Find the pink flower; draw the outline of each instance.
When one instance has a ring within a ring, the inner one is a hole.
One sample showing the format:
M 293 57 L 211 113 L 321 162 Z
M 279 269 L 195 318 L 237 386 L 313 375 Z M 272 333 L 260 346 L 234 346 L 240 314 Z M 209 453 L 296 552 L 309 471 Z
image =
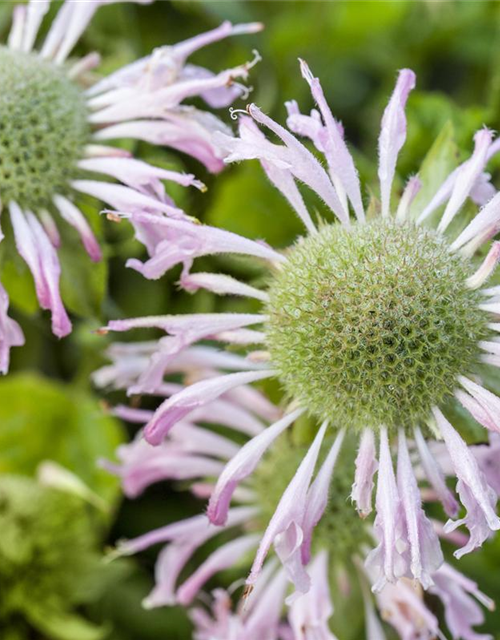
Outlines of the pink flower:
M 422 495 L 414 468 L 414 458 L 420 458 L 419 481 L 425 477 L 450 518 L 456 518 L 462 505 L 466 516 L 446 524 L 444 533 L 449 536 L 456 527 L 465 526 L 471 535 L 457 556 L 479 547 L 500 525 L 496 510 L 497 495 L 490 484 L 496 477 L 481 470 L 487 459 L 478 458 L 440 411 L 448 401 L 458 400 L 480 424 L 496 435 L 500 430 L 500 399 L 481 382 L 482 366 L 500 366 L 499 324 L 491 320 L 500 313 L 500 290 L 482 288 L 498 263 L 499 249 L 494 242 L 478 270 L 469 258 L 500 229 L 500 198 L 495 194 L 454 239 L 450 230 L 468 198 L 474 200 L 488 161 L 500 148 L 487 128 L 475 133 L 473 154 L 431 196 L 423 186 L 424 177 L 412 176 L 395 206 L 394 180 L 398 156 L 404 144 L 408 125 L 404 108 L 416 81 L 413 71 L 402 69 L 382 119 L 378 145 L 380 200 L 370 202 L 371 220 L 367 223 L 362 187 L 340 123 L 333 117 L 319 82 L 303 60 L 299 65 L 317 106 L 308 116 L 300 113 L 297 103 L 288 102 L 288 130 L 251 104 L 240 120 L 239 138 L 218 132 L 214 137 L 228 163 L 258 159 L 272 184 L 285 196 L 308 233 L 282 254 L 264 244 L 188 220 L 125 210 L 120 213 L 145 227 L 151 242 L 149 261 L 129 264 L 151 277 L 158 277 L 174 265 L 182 264 L 181 285 L 191 292 L 203 288 L 221 295 L 245 295 L 266 305 L 261 317 L 241 317 L 241 326 L 223 327 L 228 314 L 220 314 L 220 333 L 215 318 L 189 316 L 164 329 L 169 335 L 143 353 L 140 370 L 153 371 L 152 386 L 169 385 L 170 359 L 182 357 L 198 339 L 226 342 L 246 349 L 248 366 L 234 371 L 221 366 L 189 379 L 190 385 L 175 392 L 149 416 L 143 433 L 148 442 L 160 447 L 189 416 L 221 398 L 235 397 L 241 384 L 247 396 L 252 384 L 276 377 L 292 401 L 284 416 L 275 417 L 225 464 L 210 499 L 207 513 L 212 524 L 224 525 L 232 497 L 258 470 L 264 455 L 281 447 L 299 414 L 313 415 L 319 428 L 312 430 L 304 456 L 284 490 L 259 544 L 248 582 L 253 585 L 273 548 L 299 593 L 306 593 L 311 583 L 307 568 L 315 530 L 327 509 L 330 485 L 345 434 L 361 434 L 351 495 L 362 517 L 371 514 L 376 479 L 375 522 L 376 547 L 366 558 L 376 592 L 402 578 L 413 579 L 429 590 L 443 560 L 439 539 L 422 505 Z M 196 256 L 238 253 L 263 261 L 269 272 L 269 289 L 257 288 L 225 274 L 190 273 Z M 458 496 L 447 486 L 441 460 L 436 459 L 431 442 L 442 435 L 452 461 Z M 315 194 L 321 212 L 336 221 L 316 224 L 301 193 L 304 186 Z M 108 328 L 117 330 L 162 325 L 162 318 L 114 321 Z M 458 295 L 470 312 L 467 322 L 457 320 L 460 308 L 449 309 Z M 127 383 L 125 366 L 123 380 L 129 391 L 140 391 L 141 372 L 135 372 Z M 429 215 L 443 205 L 445 213 L 432 229 Z M 312 141 L 315 153 L 298 139 L 299 134 Z M 328 438 L 329 453 L 320 451 Z
M 14 8 L 12 30 L 2 56 L 2 84 L 5 95 L 17 104 L 24 121 L 12 121 L 9 131 L 23 132 L 30 145 L 29 154 L 18 156 L 19 140 L 14 137 L 2 151 L 6 163 L 19 165 L 19 172 L 29 184 L 25 189 L 17 177 L 3 177 L 0 186 L 3 202 L 10 212 L 17 250 L 32 273 L 40 307 L 51 311 L 53 333 L 60 338 L 71 332 L 71 323 L 61 299 L 59 279 L 61 271 L 57 249 L 64 240 L 58 229 L 60 218 L 75 230 L 91 260 L 101 261 L 101 250 L 93 229 L 80 208 L 81 194 L 86 194 L 114 208 L 148 213 L 153 219 L 169 216 L 175 219 L 188 219 L 166 192 L 164 182 L 171 182 L 204 190 L 204 185 L 192 175 L 162 169 L 132 158 L 128 152 L 106 143 L 118 138 L 144 139 L 157 145 L 171 147 L 195 157 L 211 171 L 217 172 L 223 168 L 222 153 L 211 137 L 214 130 L 230 135 L 230 129 L 213 114 L 188 105 L 185 101 L 199 96 L 211 109 L 225 107 L 248 92 L 243 84 L 253 63 L 216 73 L 188 62 L 189 56 L 204 46 L 233 35 L 259 32 L 261 24 L 233 25 L 226 21 L 218 28 L 174 45 L 164 47 L 93 84 L 88 72 L 99 64 L 99 56 L 95 52 L 68 66 L 68 57 L 98 8 L 119 0 L 98 0 L 83 3 L 65 0 L 38 52 L 35 47 L 39 30 L 51 2 L 44 0 L 30 0 L 29 4 Z M 145 223 L 133 221 L 138 239 L 149 248 L 164 240 Z M 0 341 L 5 346 L 18 346 L 21 339 L 3 326 Z M 8 73 L 10 67 L 14 76 L 29 78 L 30 92 L 23 92 Z M 19 117 L 12 110 L 1 119 Z M 153 0 L 130 0 L 148 5 Z M 3 356 L 2 364 L 8 363 L 8 356 Z

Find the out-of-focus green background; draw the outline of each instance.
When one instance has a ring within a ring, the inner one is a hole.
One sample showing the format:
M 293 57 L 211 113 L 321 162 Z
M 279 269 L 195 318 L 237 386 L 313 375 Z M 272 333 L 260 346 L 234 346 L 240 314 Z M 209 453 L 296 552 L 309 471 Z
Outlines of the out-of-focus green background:
M 408 104 L 409 132 L 399 166 L 401 177 L 415 172 L 440 133 L 442 155 L 456 161 L 471 149 L 472 132 L 484 124 L 496 129 L 500 127 L 500 3 L 479 1 L 441 2 L 264 1 L 192 2 L 160 0 L 150 6 L 114 5 L 100 9 L 76 51 L 99 50 L 103 55 L 102 74 L 160 47 L 214 27 L 227 18 L 235 22 L 262 21 L 267 28 L 260 34 L 233 38 L 205 49 L 193 56 L 193 61 L 217 71 L 250 59 L 257 48 L 263 59 L 251 74 L 252 100 L 283 123 L 286 116 L 283 101 L 295 98 L 304 112 L 313 107 L 306 83 L 300 78 L 297 57 L 304 58 L 319 77 L 334 114 L 343 122 L 363 179 L 374 184 L 376 173 L 376 141 L 382 112 L 399 68 L 410 67 L 417 72 L 418 85 Z M 110 339 L 91 332 L 112 318 L 151 314 L 245 308 L 244 301 L 220 301 L 204 292 L 193 297 L 176 291 L 177 271 L 155 283 L 124 267 L 126 257 L 143 255 L 127 224 L 115 225 L 102 219 L 89 199 L 86 209 L 105 245 L 106 262 L 98 267 L 90 264 L 77 246 L 70 245 L 63 254 L 63 297 L 73 315 L 75 330 L 70 337 L 60 342 L 50 334 L 49 319 L 38 311 L 29 275 L 6 266 L 2 276 L 11 296 L 13 312 L 26 333 L 27 347 L 13 350 L 11 374 L 0 382 L 0 474 L 34 476 L 41 461 L 54 460 L 76 473 L 106 504 L 100 509 L 87 505 L 81 513 L 82 525 L 93 530 L 88 563 L 120 537 L 131 537 L 200 510 L 204 506 L 173 486 L 157 485 L 138 500 L 121 502 L 116 482 L 95 466 L 96 458 L 112 457 L 115 446 L 134 432 L 105 414 L 98 395 L 89 382 L 89 374 L 104 362 L 102 352 Z M 65 613 L 64 590 L 52 599 L 51 589 L 61 591 L 56 566 L 72 567 L 70 556 L 50 559 L 55 580 L 46 579 L 42 601 L 47 601 L 42 613 L 31 603 L 26 605 L 26 617 L 37 631 L 27 632 L 26 621 L 8 618 L 6 603 L 15 588 L 17 598 L 33 598 L 30 579 L 22 586 L 0 569 L 0 637 L 9 639 L 54 638 L 61 640 L 186 640 L 192 636 L 185 614 L 175 608 L 144 612 L 139 603 L 151 588 L 156 550 L 111 566 L 98 565 L 83 597 L 68 598 L 70 613 Z M 197 174 L 210 187 L 206 195 L 176 188 L 171 192 L 187 212 L 211 223 L 281 247 L 287 245 L 301 228 L 281 197 L 269 186 L 256 162 L 232 167 L 219 177 L 209 176 L 196 161 L 140 143 L 133 148 L 142 158 Z M 500 602 L 500 542 L 493 542 L 461 564 L 489 595 Z M 205 259 L 207 268 L 222 266 L 244 276 L 251 269 L 242 260 Z M 30 513 L 29 527 L 21 532 L 32 540 L 35 551 L 48 543 L 38 541 L 37 512 Z M 0 516 L 8 519 L 12 485 L 3 492 L 0 475 Z M 13 3 L 0 3 L 0 31 L 7 34 Z M 500 638 L 500 617 L 491 613 L 486 630 Z M 219 115 L 232 125 L 227 110 Z M 15 534 L 5 545 L 18 545 Z M 75 582 L 82 582 L 75 568 Z

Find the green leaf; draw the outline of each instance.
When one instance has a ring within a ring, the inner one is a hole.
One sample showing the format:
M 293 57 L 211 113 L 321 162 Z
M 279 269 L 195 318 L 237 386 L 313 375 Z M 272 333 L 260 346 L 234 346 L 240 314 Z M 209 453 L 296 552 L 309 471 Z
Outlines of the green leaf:
M 458 164 L 458 150 L 455 141 L 454 128 L 450 120 L 444 126 L 436 140 L 427 154 L 422 164 L 418 175 L 422 183 L 422 187 L 411 208 L 411 214 L 412 218 L 416 219 L 424 209 L 448 175 L 455 169 Z
M 28 617 L 32 625 L 52 640 L 101 640 L 107 633 L 107 629 L 94 625 L 78 615 L 48 609 L 44 607 L 39 607 L 34 602 L 27 612 Z
M 82 246 L 79 237 L 70 229 L 61 229 L 62 235 L 62 242 L 58 252 L 61 265 L 61 293 L 63 301 L 68 310 L 81 316 L 86 317 L 93 316 L 98 318 L 101 314 L 101 307 L 107 288 L 108 267 L 105 258 L 97 263 L 92 261 Z M 92 216 L 86 216 L 90 223 Z M 94 215 L 97 219 L 98 214 L 94 211 Z
M 230 179 L 220 182 L 205 219 L 207 223 L 239 234 L 248 238 L 264 240 L 274 247 L 282 247 L 287 246 L 293 242 L 297 235 L 304 232 L 304 227 L 284 197 L 268 181 L 260 165 L 256 162 L 249 162 L 233 170 Z
M 45 460 L 53 460 L 75 473 L 94 491 L 110 504 L 117 498 L 118 484 L 115 478 L 97 466 L 97 460 L 101 458 L 113 458 L 116 447 L 123 441 L 122 427 L 117 420 L 105 414 L 96 400 L 89 394 L 60 383 L 48 380 L 36 374 L 20 374 L 11 376 L 0 381 L 0 422 L 2 426 L 0 433 L 0 473 L 18 473 L 28 475 L 34 474 L 39 464 Z

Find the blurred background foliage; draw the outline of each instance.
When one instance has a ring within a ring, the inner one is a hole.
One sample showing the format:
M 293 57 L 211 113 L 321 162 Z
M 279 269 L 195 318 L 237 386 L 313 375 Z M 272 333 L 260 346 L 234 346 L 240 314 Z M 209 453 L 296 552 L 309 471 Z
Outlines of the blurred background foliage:
M 12 373 L 0 383 L 0 536 L 11 530 L 10 548 L 0 547 L 0 636 L 7 639 L 48 638 L 59 640 L 185 640 L 192 635 L 185 615 L 178 609 L 143 611 L 140 602 L 152 586 L 155 551 L 109 566 L 95 560 L 120 537 L 130 537 L 199 511 L 203 504 L 163 483 L 133 502 L 120 500 L 117 483 L 95 465 L 98 458 L 112 458 L 115 446 L 133 435 L 133 430 L 109 417 L 88 376 L 105 361 L 103 352 L 110 339 L 93 332 L 111 318 L 151 314 L 250 308 L 244 300 L 218 299 L 203 291 L 193 297 L 176 290 L 177 271 L 155 282 L 123 267 L 126 257 L 143 255 L 127 224 L 112 224 L 98 215 L 98 203 L 88 198 L 85 209 L 105 247 L 106 260 L 98 267 L 87 260 L 71 232 L 63 241 L 63 299 L 74 316 L 74 334 L 60 342 L 51 335 L 48 318 L 37 310 L 32 282 L 22 263 L 6 252 L 0 256 L 2 279 L 11 297 L 14 314 L 26 333 L 27 347 L 13 350 Z M 417 170 L 431 149 L 433 179 L 446 174 L 471 148 L 473 132 L 482 125 L 500 129 L 500 3 L 474 0 L 441 2 L 411 1 L 264 1 L 199 2 L 158 0 L 153 6 L 114 5 L 101 9 L 79 45 L 80 51 L 99 50 L 103 55 L 102 74 L 160 47 L 214 27 L 227 18 L 235 22 L 262 21 L 267 29 L 260 34 L 235 38 L 199 51 L 192 60 L 217 71 L 250 59 L 255 48 L 264 58 L 252 72 L 252 100 L 282 123 L 286 117 L 283 101 L 295 98 L 304 112 L 313 106 L 306 83 L 301 79 L 297 59 L 304 58 L 321 81 L 334 114 L 342 121 L 365 182 L 375 185 L 377 137 L 381 115 L 399 68 L 410 67 L 416 71 L 419 83 L 408 105 L 409 132 L 399 163 L 400 179 Z M 209 186 L 207 194 L 173 188 L 174 198 L 190 213 L 208 222 L 283 247 L 302 229 L 282 198 L 269 186 L 256 162 L 229 168 L 221 177 L 210 176 L 193 160 L 140 143 L 134 150 L 143 159 L 194 173 Z M 5 566 L 23 567 L 30 557 L 15 531 L 22 532 L 39 549 L 48 530 L 60 553 L 52 554 L 33 579 L 43 593 L 38 608 L 25 606 L 34 583 L 13 581 Z M 500 542 L 493 542 L 461 564 L 500 603 Z M 84 483 L 77 497 L 35 484 L 42 463 L 49 459 L 74 473 Z M 223 269 L 252 280 L 264 275 L 240 259 L 222 257 L 200 261 L 199 268 Z M 79 523 L 72 532 L 77 550 L 87 559 L 82 565 L 64 541 L 69 534 L 53 517 L 53 500 L 65 503 L 56 509 Z M 0 2 L 0 31 L 7 34 L 13 3 Z M 57 564 L 73 570 L 78 579 L 60 586 Z M 500 616 L 490 615 L 487 630 L 500 638 Z M 46 571 L 53 572 L 54 581 L 36 582 Z M 364 634 L 352 628 L 349 637 L 360 640 Z M 493 166 L 493 181 L 498 187 L 497 169 Z M 220 116 L 232 125 L 228 111 Z M 78 593 L 85 582 L 86 594 Z

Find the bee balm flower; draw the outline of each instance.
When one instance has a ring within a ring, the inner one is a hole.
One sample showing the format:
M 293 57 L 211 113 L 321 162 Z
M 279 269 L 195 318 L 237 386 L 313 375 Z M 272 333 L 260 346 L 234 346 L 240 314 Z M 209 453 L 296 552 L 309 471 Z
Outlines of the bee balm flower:
M 162 180 L 170 180 L 186 186 L 204 187 L 192 176 L 164 170 L 134 159 L 122 149 L 103 145 L 103 141 L 126 137 L 146 140 L 154 144 L 170 146 L 196 157 L 212 171 L 219 171 L 223 165 L 220 155 L 210 136 L 212 130 L 229 131 L 214 115 L 182 104 L 187 97 L 200 96 L 211 106 L 226 106 L 246 90 L 234 80 L 247 77 L 249 65 L 215 74 L 203 68 L 185 63 L 187 58 L 201 47 L 231 35 L 260 30 L 260 24 L 239 25 L 223 24 L 216 29 L 173 46 L 160 49 L 88 88 L 87 72 L 99 64 L 99 55 L 91 54 L 68 65 L 68 57 L 98 7 L 116 0 L 65 1 L 38 52 L 34 50 L 37 34 L 51 0 L 33 0 L 14 9 L 12 29 L 6 46 L 0 46 L 0 196 L 3 207 L 8 210 L 17 249 L 32 273 L 40 307 L 52 311 L 52 332 L 60 338 L 71 332 L 71 323 L 62 302 L 59 289 L 60 267 L 57 250 L 61 240 L 55 220 L 59 217 L 76 229 L 90 258 L 95 261 L 101 260 L 101 251 L 89 224 L 75 201 L 81 193 L 89 194 L 115 208 L 126 206 L 147 211 L 154 215 L 185 216 L 166 195 Z M 3 299 L 0 315 L 0 371 L 7 372 L 9 348 L 23 343 L 22 330 L 7 316 L 8 300 L 6 293 L 1 289 Z M 142 226 L 139 233 L 143 240 L 148 231 Z M 101 181 L 94 179 L 97 173 L 105 178 Z M 146 4 L 152 0 L 132 0 Z
M 250 353 L 249 361 L 262 361 L 268 369 L 208 376 L 164 400 L 144 428 L 144 438 L 158 447 L 177 422 L 240 385 L 277 377 L 292 404 L 286 416 L 299 409 L 316 419 L 318 426 L 260 541 L 247 584 L 254 585 L 273 545 L 298 591 L 306 592 L 310 585 L 306 569 L 312 533 L 324 513 L 333 465 L 346 433 L 359 437 L 352 496 L 364 518 L 372 511 L 372 495 L 377 472 L 375 532 L 379 543 L 366 560 L 377 592 L 401 578 L 413 579 L 430 589 L 443 560 L 438 538 L 424 511 L 409 452 L 410 440 L 415 440 L 426 476 L 450 518 L 445 531 L 464 525 L 471 534 L 461 554 L 479 547 L 500 525 L 496 509 L 497 496 L 475 456 L 445 415 L 449 402 L 461 403 L 488 431 L 500 432 L 500 400 L 482 384 L 481 376 L 487 367 L 499 365 L 500 344 L 495 316 L 500 313 L 498 288 L 482 288 L 500 257 L 500 243 L 493 242 L 482 262 L 473 256 L 500 229 L 500 195 L 494 195 L 460 232 L 450 232 L 467 198 L 484 197 L 485 163 L 500 147 L 487 128 L 476 132 L 472 156 L 452 173 L 418 215 L 410 209 L 420 185 L 419 178 L 410 178 L 397 206 L 391 194 L 397 159 L 406 137 L 405 105 L 416 78 L 411 70 L 402 70 L 383 116 L 379 144 L 380 205 L 372 205 L 370 217 L 365 212 L 360 182 L 340 124 L 333 118 L 318 81 L 303 61 L 300 67 L 319 109 L 303 116 L 295 103 L 288 103 L 288 130 L 276 123 L 253 104 L 241 120 L 239 139 L 217 134 L 218 143 L 227 149 L 226 162 L 259 159 L 269 179 L 284 194 L 309 232 L 283 253 L 224 231 L 186 221 L 158 218 L 156 224 L 168 232 L 170 242 L 140 269 L 161 271 L 182 263 L 181 285 L 192 291 L 203 288 L 222 294 L 250 296 L 263 302 L 262 314 L 214 314 L 112 321 L 107 328 L 117 331 L 154 326 L 167 332 L 151 356 L 146 373 L 130 390 L 136 394 L 160 383 L 172 360 L 200 339 L 248 345 L 264 345 L 265 351 Z M 213 524 L 224 524 L 234 489 L 258 469 L 261 458 L 288 426 L 279 420 L 240 449 L 221 474 L 209 501 L 208 516 Z M 265 260 L 269 265 L 268 289 L 255 289 L 223 274 L 190 273 L 194 257 L 219 253 L 239 253 Z M 464 516 L 456 521 L 459 505 L 427 443 L 436 437 L 443 439 L 451 460 Z M 307 185 L 323 202 L 322 217 L 316 225 L 307 208 L 297 183 Z M 334 433 L 335 438 L 321 471 L 314 475 L 323 444 Z M 326 161 L 327 169 L 294 134 L 309 137 Z M 430 214 L 443 204 L 444 210 L 435 228 Z M 131 212 L 132 220 L 155 222 L 150 215 Z M 258 125 L 273 132 L 279 142 L 270 142 Z M 397 449 L 397 466 L 393 462 L 393 449 Z M 322 220 L 333 214 L 337 222 Z

